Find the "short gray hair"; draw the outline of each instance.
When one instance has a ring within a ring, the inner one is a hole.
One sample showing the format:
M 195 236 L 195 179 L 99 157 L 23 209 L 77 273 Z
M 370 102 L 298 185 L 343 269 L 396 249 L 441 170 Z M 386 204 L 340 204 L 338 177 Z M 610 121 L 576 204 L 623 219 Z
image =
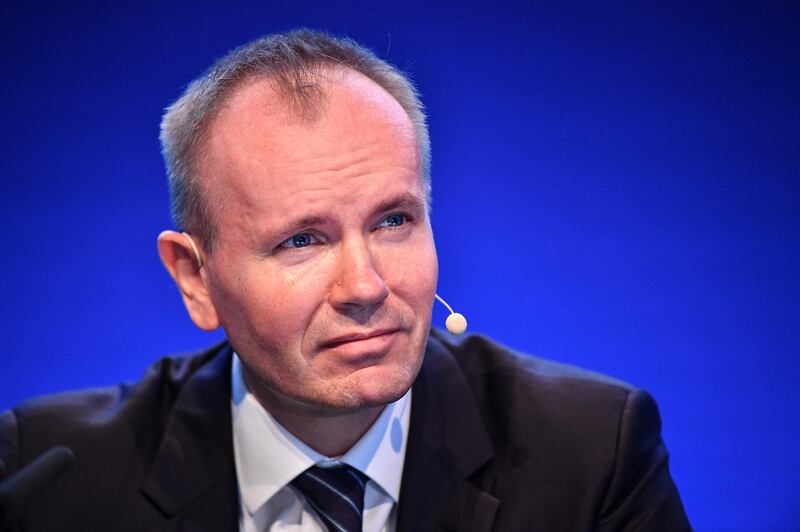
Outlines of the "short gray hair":
M 383 88 L 402 106 L 414 126 L 426 199 L 430 198 L 430 144 L 424 108 L 418 92 L 410 79 L 399 70 L 349 38 L 337 38 L 322 32 L 301 29 L 285 33 L 266 36 L 233 50 L 217 62 L 202 76 L 191 82 L 181 97 L 166 109 L 162 119 L 160 138 L 168 175 L 173 219 L 178 228 L 193 233 L 210 252 L 217 237 L 217 227 L 210 215 L 208 188 L 199 186 L 198 170 L 201 149 L 209 125 L 226 100 L 242 82 L 257 76 L 264 76 L 272 82 L 277 92 L 299 107 L 300 114 L 305 114 L 313 104 L 309 100 L 319 88 L 313 81 L 313 72 L 323 67 L 343 67 L 362 74 Z

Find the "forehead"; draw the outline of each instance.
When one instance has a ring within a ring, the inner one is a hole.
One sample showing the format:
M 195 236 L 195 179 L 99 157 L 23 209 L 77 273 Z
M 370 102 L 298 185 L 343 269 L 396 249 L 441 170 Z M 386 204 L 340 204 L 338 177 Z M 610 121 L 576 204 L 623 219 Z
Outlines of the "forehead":
M 200 173 L 206 188 L 222 211 L 214 218 L 222 225 L 230 218 L 231 210 L 243 209 L 251 215 L 262 209 L 279 216 L 308 203 L 338 199 L 347 202 L 346 194 L 364 196 L 380 194 L 384 189 L 409 187 L 421 190 L 420 164 L 413 125 L 400 104 L 382 88 L 361 74 L 344 69 L 322 71 L 315 79 L 318 89 L 311 90 L 313 113 L 299 113 L 293 100 L 276 91 L 272 83 L 263 77 L 246 81 L 232 94 L 209 127 Z

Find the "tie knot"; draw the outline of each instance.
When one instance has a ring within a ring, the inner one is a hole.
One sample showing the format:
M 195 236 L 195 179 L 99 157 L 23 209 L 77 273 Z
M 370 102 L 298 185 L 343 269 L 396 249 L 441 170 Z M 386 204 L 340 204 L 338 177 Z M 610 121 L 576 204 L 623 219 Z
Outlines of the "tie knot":
M 367 477 L 357 470 L 347 465 L 328 468 L 314 466 L 308 469 L 293 480 L 291 484 L 303 494 L 310 505 L 314 509 L 330 531 L 343 532 L 360 532 L 362 528 L 362 517 L 364 501 L 364 494 Z

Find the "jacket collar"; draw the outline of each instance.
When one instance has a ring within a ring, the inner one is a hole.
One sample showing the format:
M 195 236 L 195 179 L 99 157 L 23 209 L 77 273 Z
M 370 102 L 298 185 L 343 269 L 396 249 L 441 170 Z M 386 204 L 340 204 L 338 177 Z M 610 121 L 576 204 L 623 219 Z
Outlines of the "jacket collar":
M 493 456 L 494 452 L 475 399 L 460 367 L 434 332 L 429 338 L 424 362 L 419 376 L 414 384 L 409 438 L 399 506 L 398 530 L 452 530 L 476 532 L 490 530 L 499 505 L 498 500 L 469 482 L 469 478 Z
M 229 344 L 223 343 L 201 359 L 211 359 L 190 376 L 177 397 L 165 429 L 163 438 L 143 487 L 143 492 L 170 518 L 160 530 L 182 529 L 233 530 L 238 529 L 238 502 L 231 430 L 229 374 L 232 352 Z

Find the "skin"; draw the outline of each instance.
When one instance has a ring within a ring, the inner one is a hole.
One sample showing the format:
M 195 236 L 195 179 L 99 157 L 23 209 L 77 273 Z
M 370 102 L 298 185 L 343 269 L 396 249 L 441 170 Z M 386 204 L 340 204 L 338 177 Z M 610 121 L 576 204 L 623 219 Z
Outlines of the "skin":
M 420 370 L 428 333 L 438 270 L 413 126 L 400 105 L 374 82 L 353 71 L 340 69 L 323 75 L 320 83 L 324 96 L 312 120 L 288 113 L 286 101 L 262 78 L 248 80 L 231 96 L 210 127 L 200 174 L 213 199 L 219 237 L 211 254 L 202 250 L 203 266 L 199 267 L 184 235 L 167 230 L 158 237 L 161 258 L 180 289 L 190 316 L 197 326 L 208 331 L 222 326 L 244 365 L 247 383 L 260 402 L 280 423 L 315 450 L 332 457 L 347 451 L 376 419 L 386 404 L 406 394 Z

